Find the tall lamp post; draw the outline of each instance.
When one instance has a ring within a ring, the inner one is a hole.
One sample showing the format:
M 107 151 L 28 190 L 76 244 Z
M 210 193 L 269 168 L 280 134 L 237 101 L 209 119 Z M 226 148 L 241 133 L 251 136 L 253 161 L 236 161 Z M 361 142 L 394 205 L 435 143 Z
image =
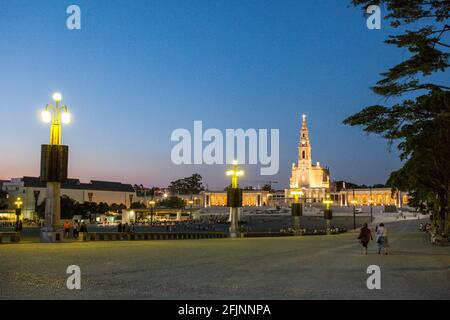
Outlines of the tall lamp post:
M 60 221 L 61 210 L 60 205 L 61 183 L 67 180 L 68 152 L 68 146 L 61 145 L 61 124 L 68 124 L 71 120 L 71 115 L 68 110 L 67 106 L 59 104 L 63 96 L 59 93 L 54 93 L 52 97 L 55 104 L 47 104 L 45 108 L 41 113 L 42 121 L 46 123 L 51 123 L 50 132 L 50 141 L 48 145 L 41 145 L 41 165 L 40 180 L 47 183 L 47 194 L 45 206 L 45 219 L 44 226 L 41 231 L 41 242 L 54 242 L 62 240 L 62 231 Z
M 153 217 L 154 213 L 153 210 L 155 203 L 155 202 L 156 201 L 153 200 L 149 201 L 150 206 L 151 222 L 151 226 L 153 226 Z
M 16 216 L 15 231 L 19 231 L 19 226 L 21 211 L 22 204 L 23 204 L 20 196 L 19 195 L 16 199 L 16 201 L 14 203 L 16 207 Z
M 188 200 L 190 201 L 188 202 L 190 206 L 190 214 L 189 212 L 190 216 L 189 218 L 192 219 L 192 215 L 193 205 L 194 201 L 191 199 L 192 200 Z
M 230 227 L 229 229 L 230 233 L 230 237 L 238 237 L 239 233 L 239 211 L 242 206 L 242 189 L 239 188 L 238 181 L 238 177 L 244 175 L 244 171 L 240 170 L 237 165 L 237 161 L 233 161 L 233 165 L 230 170 L 226 171 L 226 175 L 231 177 L 232 182 L 231 185 L 231 189 L 227 189 L 227 205 L 230 209 Z
M 324 211 L 324 217 L 326 221 L 326 231 L 327 235 L 331 234 L 330 225 L 332 218 L 332 210 L 330 209 L 330 205 L 334 203 L 333 202 L 331 199 L 329 194 L 326 194 L 326 196 L 323 202 L 326 206 L 326 208 Z
M 356 207 L 355 207 L 357 203 L 357 201 L 356 200 L 352 200 L 351 203 L 353 206 L 353 224 L 355 230 L 356 228 Z
M 291 213 L 293 221 L 294 233 L 297 234 L 302 234 L 300 226 L 300 221 L 303 211 L 303 206 L 301 202 L 299 200 L 299 196 L 303 196 L 304 193 L 301 191 L 291 191 L 291 193 L 290 194 L 294 196 L 294 201 L 291 205 Z

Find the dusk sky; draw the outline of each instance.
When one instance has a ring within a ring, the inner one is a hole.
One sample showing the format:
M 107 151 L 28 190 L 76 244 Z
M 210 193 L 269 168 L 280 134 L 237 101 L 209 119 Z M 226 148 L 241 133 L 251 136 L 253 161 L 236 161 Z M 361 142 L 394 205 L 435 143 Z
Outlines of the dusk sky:
M 60 91 L 72 114 L 73 122 L 63 128 L 63 143 L 70 146 L 69 175 L 83 180 L 108 180 L 142 184 L 146 186 L 167 186 L 170 181 L 199 172 L 210 189 L 222 189 L 228 182 L 224 174 L 225 166 L 191 165 L 176 166 L 171 162 L 170 153 L 174 143 L 170 141 L 171 132 L 179 127 L 193 131 L 193 120 L 202 120 L 205 128 L 280 129 L 280 172 L 274 176 L 259 176 L 259 166 L 246 166 L 244 185 L 257 185 L 257 181 L 276 180 L 274 187 L 280 189 L 288 186 L 291 166 L 297 160 L 297 146 L 302 113 L 306 114 L 311 137 L 313 161 L 329 166 L 332 180 L 345 180 L 363 184 L 384 183 L 390 172 L 400 167 L 395 146 L 390 154 L 386 141 L 342 124 L 343 119 L 366 106 L 384 101 L 368 89 L 380 78 L 379 74 L 406 57 L 407 53 L 382 43 L 393 30 L 384 22 L 381 30 L 368 30 L 362 10 L 349 6 L 350 1 L 322 0 L 296 1 L 224 1 L 136 1 L 14 1 L 0 1 L 0 116 L 2 127 L 2 145 L 0 149 L 0 179 L 39 175 L 40 145 L 48 143 L 49 127 L 40 121 L 39 113 L 50 100 L 52 92 Z M 67 30 L 66 25 L 66 7 L 75 3 L 81 7 L 81 30 Z

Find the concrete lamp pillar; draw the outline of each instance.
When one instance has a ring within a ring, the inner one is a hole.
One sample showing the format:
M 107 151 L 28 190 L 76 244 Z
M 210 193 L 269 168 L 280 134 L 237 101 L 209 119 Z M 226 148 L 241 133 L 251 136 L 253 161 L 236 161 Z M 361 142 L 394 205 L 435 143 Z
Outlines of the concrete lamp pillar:
M 242 206 L 242 190 L 238 186 L 238 177 L 243 175 L 245 173 L 237 167 L 237 161 L 233 161 L 233 165 L 231 169 L 226 172 L 226 175 L 232 177 L 232 182 L 231 187 L 227 191 L 227 205 L 230 209 L 230 222 L 229 233 L 232 238 L 240 237 L 239 218 L 240 214 L 240 210 Z
M 299 202 L 299 195 L 303 195 L 303 191 L 292 191 L 290 195 L 294 195 L 294 201 L 291 205 L 292 224 L 293 226 L 294 234 L 297 235 L 302 235 L 301 222 L 301 217 L 303 213 L 303 207 L 302 203 Z
M 61 183 L 67 180 L 68 160 L 68 146 L 61 145 L 61 124 L 70 122 L 71 116 L 66 105 L 58 105 L 62 98 L 61 93 L 54 93 L 53 98 L 55 105 L 47 105 L 41 114 L 43 122 L 51 123 L 50 132 L 50 144 L 41 146 L 41 157 L 40 180 L 47 183 L 47 193 L 45 207 L 45 219 L 44 226 L 41 230 L 41 242 L 49 243 L 62 241 L 63 237 L 63 231 L 60 223 L 61 211 L 61 205 L 60 201 L 61 191 Z
M 330 195 L 328 193 L 323 201 L 323 202 L 326 206 L 326 208 L 324 211 L 324 218 L 326 222 L 326 231 L 327 235 L 329 235 L 331 234 L 331 230 L 330 226 L 332 218 L 332 210 L 330 209 L 330 205 L 334 202 L 330 199 Z

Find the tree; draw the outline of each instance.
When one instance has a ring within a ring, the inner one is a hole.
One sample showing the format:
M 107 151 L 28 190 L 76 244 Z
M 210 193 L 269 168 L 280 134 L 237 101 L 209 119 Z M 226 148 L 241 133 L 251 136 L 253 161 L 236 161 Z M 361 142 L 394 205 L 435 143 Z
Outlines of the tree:
M 269 183 L 264 185 L 263 184 L 262 191 L 266 191 L 271 192 L 273 191 L 272 185 Z
M 204 188 L 202 184 L 202 176 L 196 173 L 192 175 L 192 176 L 181 179 L 176 180 L 171 182 L 168 188 L 171 193 L 176 194 L 186 195 L 191 194 L 199 194 L 202 190 L 203 192 Z
M 61 219 L 72 219 L 74 215 L 79 214 L 78 210 L 77 202 L 73 199 L 66 195 L 62 195 L 61 198 Z
M 147 206 L 143 203 L 139 202 L 134 202 L 130 205 L 130 209 L 145 209 L 146 207 Z
M 110 207 L 110 211 L 112 211 L 118 213 L 122 213 L 122 210 L 125 209 L 126 209 L 126 207 L 123 203 L 119 204 L 113 203 Z
M 411 0 L 407 1 L 393 0 L 352 0 L 354 6 L 384 5 L 389 13 L 385 18 L 390 22 L 391 26 L 399 30 L 399 34 L 390 37 L 385 42 L 409 51 L 410 55 L 403 61 L 381 74 L 383 78 L 372 88 L 375 93 L 385 98 L 386 105 L 372 105 L 345 119 L 344 123 L 353 126 L 361 126 L 365 132 L 377 134 L 387 139 L 391 146 L 395 141 L 405 165 L 399 170 L 391 173 L 387 184 L 394 189 L 408 190 L 412 196 L 411 204 L 422 210 L 426 209 L 432 211 L 442 230 L 448 235 L 448 217 L 450 193 L 450 111 L 450 87 L 443 83 L 437 83 L 436 78 L 432 76 L 447 69 L 450 45 L 443 40 L 450 30 L 450 26 L 446 23 L 450 16 L 450 1 Z M 395 98 L 394 102 L 388 104 L 391 98 Z
M 8 208 L 7 197 L 8 193 L 5 191 L 0 190 L 0 210 L 4 210 Z
M 184 200 L 181 198 L 174 196 L 170 196 L 170 197 L 163 199 L 158 202 L 158 206 L 166 207 L 171 208 L 184 208 L 185 206 Z

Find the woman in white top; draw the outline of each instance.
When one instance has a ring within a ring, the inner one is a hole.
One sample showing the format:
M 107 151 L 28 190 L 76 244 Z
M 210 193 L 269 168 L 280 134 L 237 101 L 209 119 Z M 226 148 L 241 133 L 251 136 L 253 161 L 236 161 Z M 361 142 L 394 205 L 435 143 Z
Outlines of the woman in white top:
M 388 245 L 387 228 L 385 227 L 383 223 L 380 223 L 376 231 L 376 242 L 378 245 L 378 254 L 380 254 L 382 249 L 384 249 L 386 256 L 388 253 L 387 249 Z

